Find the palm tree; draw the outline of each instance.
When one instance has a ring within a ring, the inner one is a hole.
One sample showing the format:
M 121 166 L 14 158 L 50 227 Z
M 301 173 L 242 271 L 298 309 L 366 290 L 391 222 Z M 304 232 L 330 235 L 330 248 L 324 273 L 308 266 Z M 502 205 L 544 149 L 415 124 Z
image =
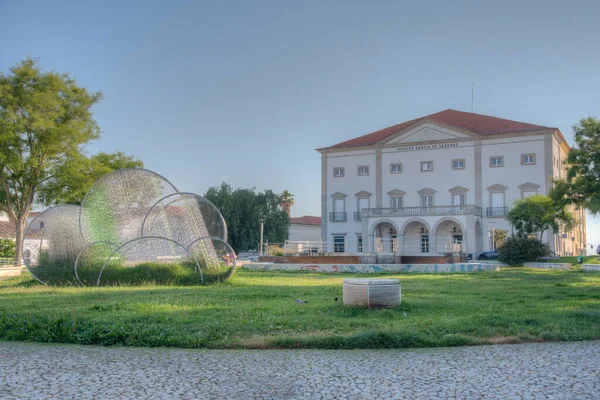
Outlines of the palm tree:
M 281 195 L 281 205 L 284 211 L 286 211 L 291 218 L 291 208 L 294 204 L 294 195 L 287 190 L 284 190 Z

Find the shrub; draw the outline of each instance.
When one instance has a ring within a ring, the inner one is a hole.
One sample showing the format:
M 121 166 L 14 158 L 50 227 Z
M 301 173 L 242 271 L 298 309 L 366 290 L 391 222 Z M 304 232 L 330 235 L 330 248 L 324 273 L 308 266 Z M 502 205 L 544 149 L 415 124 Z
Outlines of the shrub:
M 551 253 L 550 247 L 546 244 L 535 238 L 514 236 L 508 238 L 502 246 L 498 249 L 500 261 L 511 266 L 520 266 L 527 262 L 535 262 L 538 257 L 549 256 Z
M 270 245 L 268 248 L 269 255 L 272 256 L 284 256 L 284 251 L 282 247 L 280 246 L 274 245 Z
M 15 254 L 15 244 L 14 240 L 10 239 L 0 239 L 0 258 L 14 258 Z

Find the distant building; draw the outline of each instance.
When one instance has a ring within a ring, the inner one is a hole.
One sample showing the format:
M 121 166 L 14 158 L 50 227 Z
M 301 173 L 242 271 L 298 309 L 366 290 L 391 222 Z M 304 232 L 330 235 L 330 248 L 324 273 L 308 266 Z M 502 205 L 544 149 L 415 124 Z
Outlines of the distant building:
M 307 216 L 295 217 L 290 218 L 289 237 L 289 241 L 302 241 L 321 242 L 321 217 L 315 216 Z
M 492 236 L 496 230 L 506 230 L 510 234 L 511 228 L 505 216 L 516 200 L 534 195 L 546 195 L 552 186 L 552 179 L 565 177 L 564 161 L 570 149 L 559 129 L 453 110 L 447 110 L 412 120 L 325 148 L 318 149 L 322 156 L 322 217 L 321 236 L 333 252 L 367 252 L 415 255 L 437 255 L 452 252 L 476 253 L 493 250 Z M 578 223 L 572 231 L 546 232 L 543 238 L 559 255 L 585 253 L 586 236 L 585 213 L 580 209 L 574 213 Z

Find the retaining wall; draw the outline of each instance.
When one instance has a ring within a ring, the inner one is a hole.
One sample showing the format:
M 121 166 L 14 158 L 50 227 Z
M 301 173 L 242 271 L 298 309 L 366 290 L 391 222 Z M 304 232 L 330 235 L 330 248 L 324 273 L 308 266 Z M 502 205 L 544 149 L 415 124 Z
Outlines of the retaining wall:
M 241 267 L 253 270 L 263 270 L 267 271 L 276 270 L 295 271 L 306 270 L 318 272 L 335 273 L 348 272 L 357 273 L 408 272 L 435 273 L 448 273 L 453 272 L 460 273 L 490 271 L 498 271 L 500 266 L 496 265 L 473 263 L 441 264 L 284 264 L 262 263 L 251 263 Z
M 600 272 L 600 264 L 582 264 L 582 268 L 584 271 L 599 272 Z
M 571 263 L 550 263 L 528 262 L 523 265 L 530 268 L 552 269 L 571 269 L 572 267 Z
M 23 267 L 7 266 L 4 266 L 0 267 L 0 279 L 5 278 L 20 276 L 22 272 Z

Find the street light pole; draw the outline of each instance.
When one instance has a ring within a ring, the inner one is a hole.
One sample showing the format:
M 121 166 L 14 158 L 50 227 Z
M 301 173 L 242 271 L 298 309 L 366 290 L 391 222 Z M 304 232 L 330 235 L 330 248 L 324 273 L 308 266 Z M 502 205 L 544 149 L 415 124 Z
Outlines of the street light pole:
M 264 226 L 265 218 L 261 218 L 259 219 L 260 225 L 260 246 L 259 255 L 262 256 L 263 254 L 263 238 Z

